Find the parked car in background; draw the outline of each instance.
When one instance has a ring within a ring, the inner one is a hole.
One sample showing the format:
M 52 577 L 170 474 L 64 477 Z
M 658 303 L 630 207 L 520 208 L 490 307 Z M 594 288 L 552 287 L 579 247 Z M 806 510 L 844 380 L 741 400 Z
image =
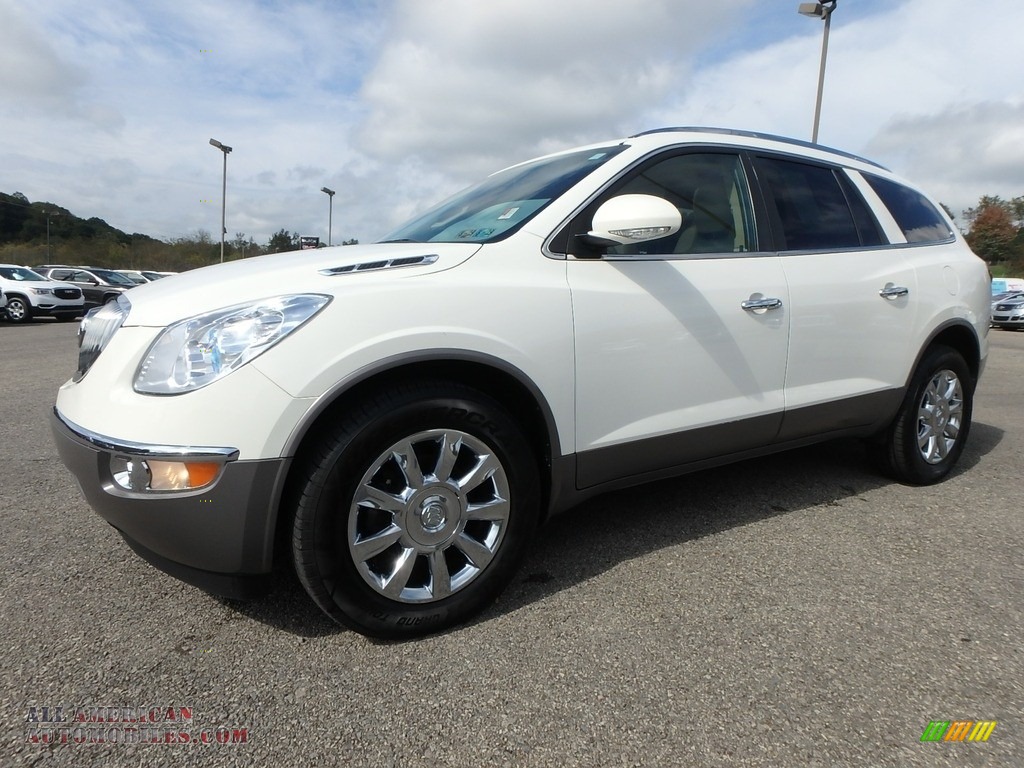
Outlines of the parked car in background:
M 1006 330 L 1018 330 L 1024 328 L 1024 292 L 1013 292 L 992 303 L 992 322 L 996 327 Z
M 137 284 L 142 284 L 154 281 L 170 275 L 177 274 L 170 272 L 158 272 L 147 270 L 116 270 L 120 273 L 123 274 Z
M 152 281 L 152 279 L 145 276 L 142 272 L 134 270 L 116 270 L 119 274 L 123 275 L 137 285 L 145 284 Z
M 114 300 L 125 291 L 135 287 L 136 283 L 112 269 L 88 267 L 54 266 L 41 267 L 41 273 L 50 279 L 70 283 L 80 288 L 84 296 L 87 307 L 98 306 Z
M 10 264 L 0 264 L 0 285 L 7 297 L 6 316 L 10 322 L 24 322 L 36 317 L 52 316 L 62 320 L 72 320 L 83 315 L 85 311 L 83 291 L 76 286 L 68 283 L 54 281 L 26 267 Z
M 289 559 L 310 598 L 333 619 L 366 635 L 396 638 L 445 629 L 480 612 L 512 578 L 541 521 L 598 493 L 842 436 L 863 438 L 884 473 L 909 484 L 938 483 L 956 466 L 969 435 L 974 391 L 987 357 L 991 292 L 988 272 L 937 202 L 875 163 L 814 144 L 745 132 L 674 128 L 593 144 L 512 166 L 434 207 L 377 243 L 264 256 L 199 269 L 125 293 L 82 321 L 77 372 L 58 392 L 52 422 L 59 453 L 90 503 L 144 559 L 178 577 L 225 596 L 246 597 L 268 585 L 276 557 Z M 617 536 L 636 535 L 629 500 L 622 496 L 615 522 Z

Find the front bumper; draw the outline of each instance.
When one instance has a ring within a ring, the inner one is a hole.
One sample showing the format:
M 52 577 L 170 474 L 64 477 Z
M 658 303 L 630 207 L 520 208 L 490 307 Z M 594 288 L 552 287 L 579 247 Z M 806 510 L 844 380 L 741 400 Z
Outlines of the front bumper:
M 84 315 L 86 308 L 84 302 L 80 301 L 76 303 L 42 302 L 33 306 L 33 314 L 38 316 L 69 317 L 75 317 Z
M 61 459 L 75 477 L 91 507 L 120 532 L 134 550 L 157 568 L 214 594 L 242 599 L 261 594 L 269 585 L 278 508 L 290 459 L 236 461 L 231 450 L 160 447 L 149 448 L 96 435 L 64 419 L 55 407 L 50 423 Z M 216 451 L 225 465 L 213 484 L 194 490 L 170 491 L 136 491 L 126 489 L 115 480 L 112 466 L 126 457 L 208 457 Z
M 1019 328 L 1024 327 L 1024 307 L 1010 312 L 994 312 L 992 316 L 992 323 L 1001 328 Z

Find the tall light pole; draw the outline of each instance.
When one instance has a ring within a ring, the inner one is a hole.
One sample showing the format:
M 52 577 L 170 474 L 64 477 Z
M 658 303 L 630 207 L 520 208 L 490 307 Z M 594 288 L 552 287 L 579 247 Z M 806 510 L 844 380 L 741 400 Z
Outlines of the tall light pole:
M 329 196 L 329 229 L 328 246 L 332 245 L 332 227 L 333 205 L 333 196 L 335 195 L 335 191 L 323 186 L 321 190 Z
M 837 0 L 825 0 L 821 2 L 799 3 L 798 12 L 803 15 L 824 20 L 824 27 L 814 120 L 812 138 L 813 144 L 817 142 L 825 72 L 830 26 L 830 18 L 836 7 Z
M 47 263 L 51 262 L 50 233 L 50 220 L 52 216 L 60 216 L 64 214 L 57 212 L 52 212 L 46 211 L 47 223 Z
M 225 219 L 226 211 L 226 173 L 227 155 L 232 151 L 232 147 L 223 144 L 212 138 L 208 142 L 216 148 L 222 151 L 223 155 L 222 205 L 221 239 L 220 250 L 220 262 L 223 263 L 224 259 L 224 255 L 226 228 L 226 223 Z

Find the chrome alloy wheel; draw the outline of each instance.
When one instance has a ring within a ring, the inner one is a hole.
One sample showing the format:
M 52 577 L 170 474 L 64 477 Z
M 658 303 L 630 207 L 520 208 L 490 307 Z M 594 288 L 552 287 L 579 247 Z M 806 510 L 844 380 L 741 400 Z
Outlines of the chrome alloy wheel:
M 401 440 L 382 452 L 372 463 L 356 487 L 349 514 L 348 549 L 359 574 L 378 594 L 406 604 L 438 601 L 466 587 L 488 566 L 500 546 L 508 523 L 510 509 L 508 476 L 494 451 L 476 437 L 460 431 L 439 429 L 421 432 Z
M 962 424 L 964 405 L 963 388 L 957 375 L 952 370 L 944 369 L 934 374 L 925 389 L 919 406 L 918 417 L 918 448 L 923 459 L 930 464 L 938 464 L 946 458 L 956 443 Z

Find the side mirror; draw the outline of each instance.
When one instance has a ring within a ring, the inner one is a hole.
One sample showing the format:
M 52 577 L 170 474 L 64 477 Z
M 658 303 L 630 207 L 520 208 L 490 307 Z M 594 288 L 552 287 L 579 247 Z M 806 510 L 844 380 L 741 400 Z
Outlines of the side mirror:
M 584 237 L 589 244 L 601 247 L 639 243 L 666 237 L 679 231 L 682 221 L 681 213 L 674 205 L 659 197 L 643 194 L 628 194 L 615 197 L 603 203 L 594 214 L 591 230 Z

